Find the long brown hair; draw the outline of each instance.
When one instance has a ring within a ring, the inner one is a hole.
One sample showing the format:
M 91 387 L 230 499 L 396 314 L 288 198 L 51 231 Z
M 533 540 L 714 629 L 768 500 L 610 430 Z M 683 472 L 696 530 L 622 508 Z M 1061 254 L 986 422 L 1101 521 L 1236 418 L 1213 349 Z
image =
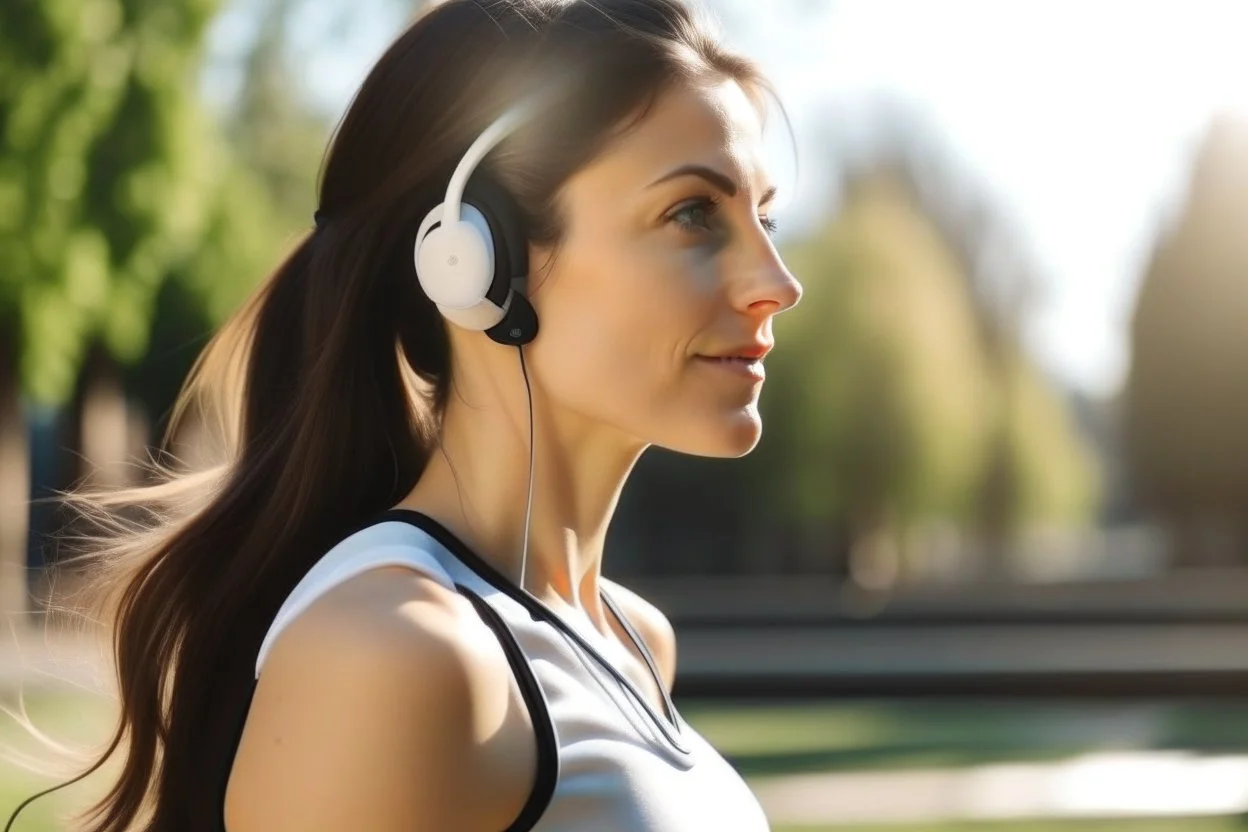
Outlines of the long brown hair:
M 449 354 L 443 322 L 418 289 L 412 264 L 413 235 L 421 217 L 439 201 L 453 166 L 469 144 L 510 102 L 543 80 L 574 79 L 531 121 L 487 159 L 482 169 L 516 196 L 533 242 L 556 244 L 563 229 L 556 197 L 562 182 L 596 155 L 668 85 L 710 74 L 735 79 L 756 97 L 766 86 L 749 61 L 723 50 L 679 0 L 450 0 L 421 17 L 397 39 L 372 70 L 336 131 L 321 177 L 319 209 L 323 219 L 208 345 L 179 396 L 170 436 L 190 413 L 216 427 L 218 461 L 196 468 L 162 466 L 159 481 L 120 492 L 79 491 L 68 499 L 95 530 L 87 540 L 93 588 L 111 625 L 121 711 L 113 739 L 93 769 L 120 752 L 120 775 L 105 797 L 88 812 L 85 830 L 113 832 L 134 828 L 164 832 L 219 831 L 225 783 L 253 689 L 253 666 L 261 640 L 285 597 L 324 550 L 406 496 L 422 473 L 448 390 Z

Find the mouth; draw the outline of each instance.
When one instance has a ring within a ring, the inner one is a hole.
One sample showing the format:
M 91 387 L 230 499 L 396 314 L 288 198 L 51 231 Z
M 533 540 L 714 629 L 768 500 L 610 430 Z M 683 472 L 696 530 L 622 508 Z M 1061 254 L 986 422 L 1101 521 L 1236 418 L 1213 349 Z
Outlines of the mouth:
M 761 357 L 741 356 L 704 356 L 698 355 L 695 360 L 708 366 L 761 382 L 766 376 Z

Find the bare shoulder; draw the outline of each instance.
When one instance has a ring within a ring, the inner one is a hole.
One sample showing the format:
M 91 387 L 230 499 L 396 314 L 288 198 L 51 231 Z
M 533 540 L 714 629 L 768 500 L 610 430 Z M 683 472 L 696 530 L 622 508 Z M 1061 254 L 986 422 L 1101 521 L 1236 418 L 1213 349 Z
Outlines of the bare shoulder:
M 489 828 L 499 820 L 495 808 L 482 805 L 480 784 L 487 773 L 482 741 L 497 732 L 508 709 L 508 669 L 484 627 L 464 609 L 468 602 L 433 580 L 406 569 L 390 568 L 366 572 L 321 596 L 277 637 L 260 676 L 229 781 L 225 810 L 229 832 L 366 829 L 378 831 L 451 830 L 458 832 Z
M 674 629 L 666 615 L 653 604 L 620 583 L 601 577 L 601 583 L 644 640 L 659 667 L 665 685 L 670 692 L 675 678 L 677 649 Z

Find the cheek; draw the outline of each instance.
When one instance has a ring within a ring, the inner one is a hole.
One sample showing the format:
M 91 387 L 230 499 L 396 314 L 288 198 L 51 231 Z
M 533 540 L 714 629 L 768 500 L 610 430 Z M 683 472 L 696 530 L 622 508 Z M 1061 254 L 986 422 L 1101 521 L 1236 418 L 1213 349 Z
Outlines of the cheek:
M 605 250 L 591 258 L 566 259 L 537 299 L 541 316 L 541 331 L 532 348 L 535 364 L 541 367 L 544 387 L 560 400 L 582 411 L 620 413 L 634 409 L 652 411 L 660 398 L 676 396 L 687 372 L 685 357 L 707 325 L 714 301 L 697 274 L 671 257 L 648 256 L 636 246 L 609 256 Z

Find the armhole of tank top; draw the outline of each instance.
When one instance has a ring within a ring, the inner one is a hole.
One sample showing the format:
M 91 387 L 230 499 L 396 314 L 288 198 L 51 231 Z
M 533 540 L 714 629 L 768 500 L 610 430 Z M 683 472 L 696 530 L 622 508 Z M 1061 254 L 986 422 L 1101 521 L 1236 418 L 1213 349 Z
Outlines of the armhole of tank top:
M 456 589 L 471 602 L 486 625 L 494 632 L 502 647 L 518 683 L 533 725 L 537 747 L 537 772 L 529 798 L 519 814 L 505 832 L 528 832 L 535 827 L 552 799 L 558 776 L 558 744 L 553 723 L 545 697 L 528 661 L 511 630 L 498 612 L 472 590 L 457 584 Z

